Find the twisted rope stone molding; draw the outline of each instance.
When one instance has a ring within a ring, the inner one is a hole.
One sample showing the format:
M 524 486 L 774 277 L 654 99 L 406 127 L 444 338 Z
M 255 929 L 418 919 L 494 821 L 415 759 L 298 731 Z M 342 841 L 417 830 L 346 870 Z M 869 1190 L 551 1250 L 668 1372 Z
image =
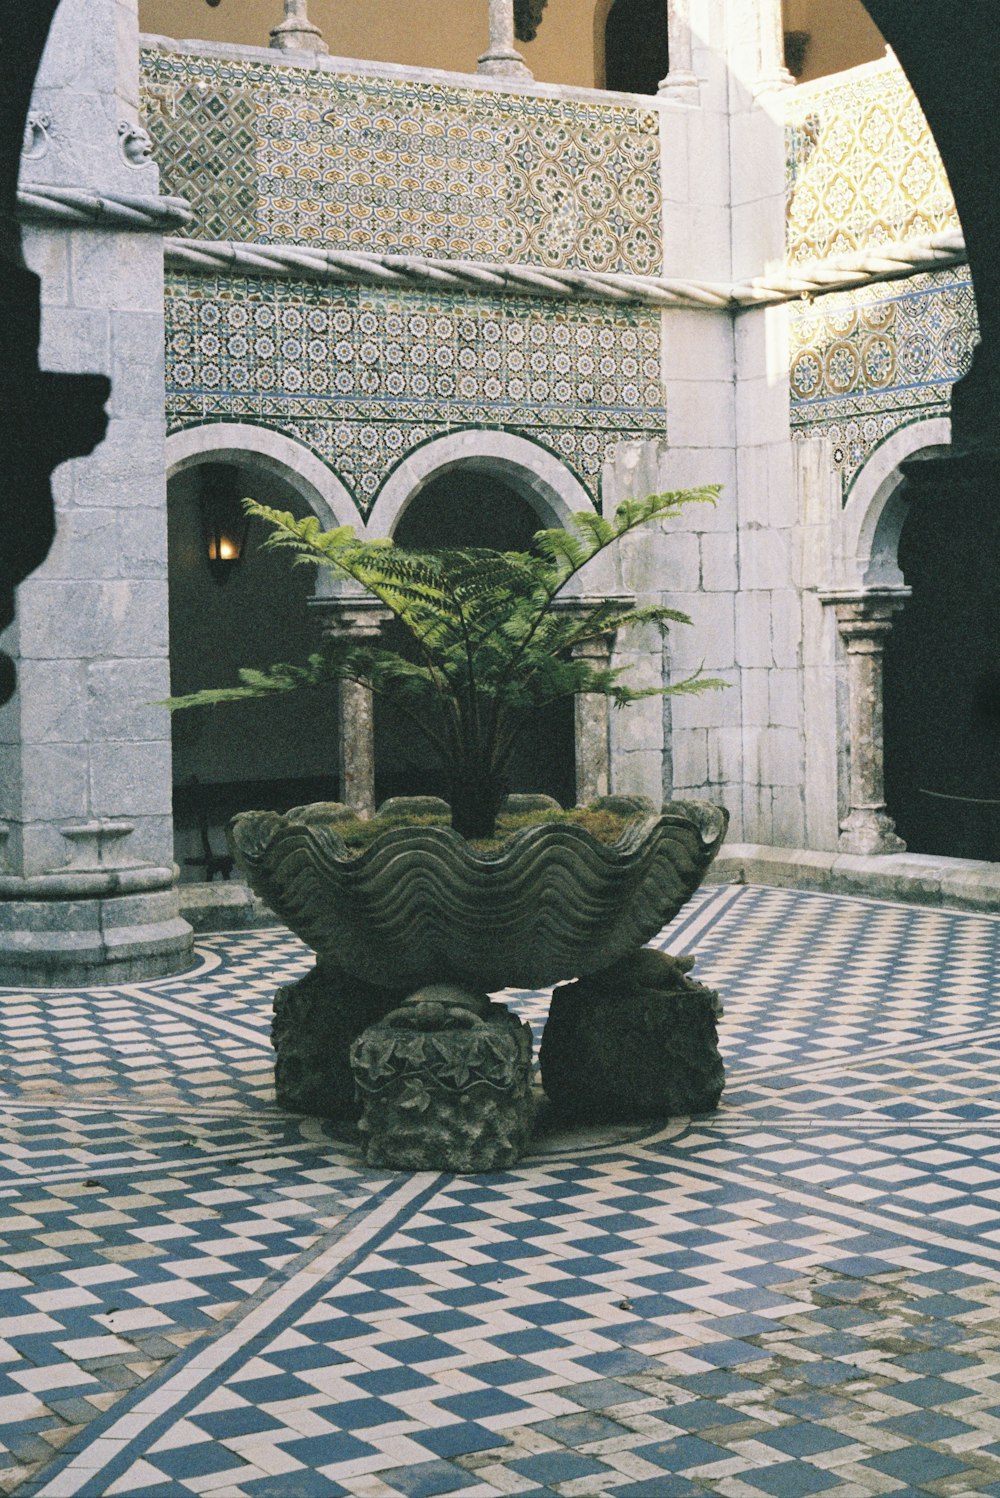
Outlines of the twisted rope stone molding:
M 883 246 L 857 254 L 782 269 L 779 273 L 733 284 L 606 273 L 549 270 L 541 267 L 352 252 L 315 248 L 169 238 L 165 244 L 166 264 L 170 270 L 264 274 L 285 278 L 409 289 L 453 290 L 644 305 L 652 307 L 739 311 L 807 299 L 968 262 L 962 233 L 952 232 Z
M 18 218 L 23 221 L 59 222 L 67 225 L 118 228 L 165 233 L 191 225 L 195 216 L 186 200 L 177 197 L 122 194 L 70 187 L 24 184 L 18 190 L 17 201 Z

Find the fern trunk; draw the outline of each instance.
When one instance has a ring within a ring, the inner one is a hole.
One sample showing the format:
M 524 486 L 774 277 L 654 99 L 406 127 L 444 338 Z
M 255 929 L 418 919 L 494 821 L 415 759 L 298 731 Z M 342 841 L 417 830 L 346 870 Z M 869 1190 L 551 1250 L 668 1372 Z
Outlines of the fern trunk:
M 454 778 L 450 787 L 451 826 L 465 838 L 488 838 L 494 836 L 498 813 L 506 795 L 506 787 L 497 776 L 473 771 Z

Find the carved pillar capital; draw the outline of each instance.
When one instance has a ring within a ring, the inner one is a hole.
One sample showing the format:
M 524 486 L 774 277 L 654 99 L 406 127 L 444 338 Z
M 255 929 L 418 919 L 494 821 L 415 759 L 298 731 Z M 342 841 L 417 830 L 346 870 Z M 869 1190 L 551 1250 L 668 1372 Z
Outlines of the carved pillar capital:
M 898 836 L 884 800 L 883 683 L 884 650 L 895 617 L 911 594 L 907 587 L 856 592 L 841 591 L 822 594 L 820 599 L 835 611 L 838 630 L 847 650 L 850 711 L 850 810 L 841 825 L 839 845 L 843 852 L 865 855 L 905 852 L 905 844 Z

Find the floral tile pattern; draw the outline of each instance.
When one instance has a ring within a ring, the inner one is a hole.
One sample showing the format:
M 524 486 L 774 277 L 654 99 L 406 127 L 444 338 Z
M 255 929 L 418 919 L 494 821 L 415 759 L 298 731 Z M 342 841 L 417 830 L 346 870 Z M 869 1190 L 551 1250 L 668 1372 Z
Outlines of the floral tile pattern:
M 951 385 L 967 370 L 978 335 L 975 298 L 967 270 L 926 273 L 892 286 L 873 286 L 860 291 L 830 295 L 812 305 L 794 308 L 790 321 L 790 371 L 793 433 L 802 436 L 826 435 L 833 443 L 833 459 L 841 475 L 845 500 L 857 475 L 876 447 L 898 428 L 913 421 L 949 412 Z
M 665 435 L 658 315 L 642 310 L 477 297 L 344 289 L 250 277 L 170 276 L 167 297 L 167 412 L 172 429 L 211 419 L 254 421 L 278 428 L 311 448 L 338 473 L 366 511 L 387 475 L 412 447 L 457 426 L 502 427 L 519 432 L 555 452 L 595 494 L 602 464 L 611 446 L 628 437 Z
M 656 274 L 662 266 L 659 119 L 654 109 L 516 95 L 437 82 L 401 80 L 293 68 L 257 61 L 200 58 L 157 51 L 143 53 L 143 104 L 165 191 L 189 197 L 197 213 L 194 235 L 203 237 L 532 263 L 549 267 Z
M 788 258 L 793 262 L 819 259 L 897 240 L 925 236 L 960 227 L 941 159 L 925 118 L 903 72 L 895 62 L 886 62 L 854 76 L 838 77 L 791 92 L 786 120 L 788 173 Z

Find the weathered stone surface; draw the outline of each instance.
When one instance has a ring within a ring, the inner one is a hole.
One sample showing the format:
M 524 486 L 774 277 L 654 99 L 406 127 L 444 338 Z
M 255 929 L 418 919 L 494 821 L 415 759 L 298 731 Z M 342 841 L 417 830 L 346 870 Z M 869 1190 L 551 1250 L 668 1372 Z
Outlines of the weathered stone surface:
M 404 994 L 364 983 L 327 964 L 320 964 L 298 982 L 279 988 L 275 997 L 271 1037 L 276 1053 L 275 1081 L 278 1104 L 290 1111 L 341 1120 L 356 1120 L 360 1111 L 350 1064 L 350 1047 L 357 1037 L 398 1005 Z
M 724 1086 L 725 1073 L 717 1042 L 717 1017 L 722 1009 L 716 994 L 687 976 L 694 960 L 673 957 L 646 947 L 619 967 L 555 988 L 540 1051 L 543 1087 L 561 1113 L 580 1120 L 621 1120 L 708 1112 L 716 1108 Z
M 533 1118 L 531 1028 L 503 1006 L 451 985 L 432 985 L 411 996 L 406 1003 L 364 1032 L 351 1049 L 351 1064 L 364 1109 L 359 1127 L 366 1139 L 366 1158 L 369 1165 L 412 1170 L 442 1170 L 464 1173 L 505 1169 L 515 1164 L 527 1147 Z
M 307 809 L 296 816 L 256 811 L 236 817 L 229 830 L 233 850 L 253 889 L 324 960 L 368 981 L 411 989 L 428 982 L 451 981 L 492 992 L 507 986 L 541 987 L 567 977 L 597 972 L 630 955 L 674 916 L 698 886 L 724 838 L 728 817 L 724 809 L 694 801 L 670 803 L 661 814 L 631 824 L 613 846 L 602 844 L 578 825 L 542 824 L 520 831 L 499 852 L 479 852 L 449 827 L 388 827 L 358 856 L 349 856 L 333 825 L 311 820 Z

